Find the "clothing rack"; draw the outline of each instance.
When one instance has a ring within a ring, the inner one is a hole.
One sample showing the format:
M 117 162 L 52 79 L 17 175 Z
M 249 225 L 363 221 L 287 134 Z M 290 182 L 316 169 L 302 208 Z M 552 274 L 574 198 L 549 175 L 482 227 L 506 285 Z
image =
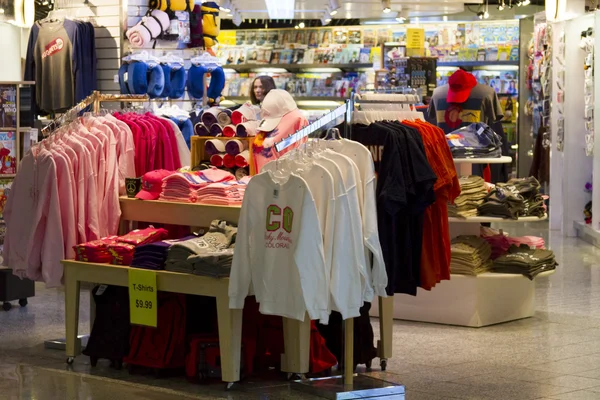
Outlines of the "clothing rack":
M 105 102 L 126 102 L 144 102 L 149 100 L 148 95 L 134 95 L 112 94 L 103 94 L 98 91 L 95 91 L 80 102 L 57 118 L 52 121 L 41 130 L 43 136 L 46 137 L 53 131 L 67 122 L 71 121 L 81 112 L 91 105 L 94 113 L 100 112 L 100 103 Z
M 349 137 L 350 124 L 354 107 L 354 99 L 349 99 L 345 104 L 338 107 L 323 116 L 316 121 L 288 136 L 275 144 L 275 148 L 279 152 L 300 141 L 311 134 L 320 130 L 343 115 L 346 119 L 345 130 L 345 136 Z M 391 347 L 384 343 L 392 338 L 391 332 L 392 324 L 392 314 L 389 307 L 392 303 L 391 298 L 380 298 L 380 306 L 381 340 L 378 344 L 378 352 L 381 359 L 382 370 L 386 369 L 388 353 L 391 357 Z M 343 363 L 344 367 L 343 380 L 344 385 L 353 385 L 354 381 L 354 318 L 343 321 L 345 341 L 344 346 L 344 359 Z M 389 347 L 390 353 L 386 352 Z

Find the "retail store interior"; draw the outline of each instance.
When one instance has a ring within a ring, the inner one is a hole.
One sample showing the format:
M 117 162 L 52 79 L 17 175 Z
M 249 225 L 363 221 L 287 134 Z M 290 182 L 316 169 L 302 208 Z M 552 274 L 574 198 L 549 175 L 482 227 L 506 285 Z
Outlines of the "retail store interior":
M 595 30 L 600 29 L 600 5 L 590 0 L 401 0 L 0 0 L 0 400 L 197 399 L 383 399 L 398 400 L 487 399 L 600 400 L 600 190 L 600 159 L 596 154 L 595 96 L 600 96 L 600 80 L 595 80 Z

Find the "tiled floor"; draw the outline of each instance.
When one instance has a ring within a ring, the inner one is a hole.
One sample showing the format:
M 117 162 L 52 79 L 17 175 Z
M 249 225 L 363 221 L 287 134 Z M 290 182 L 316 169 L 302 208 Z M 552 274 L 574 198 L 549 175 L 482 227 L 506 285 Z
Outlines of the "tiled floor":
M 516 399 L 566 399 L 571 400 L 600 399 L 600 250 L 572 238 L 564 238 L 558 233 L 547 234 L 546 224 L 540 223 L 517 229 L 511 225 L 504 228 L 514 234 L 537 234 L 547 237 L 560 265 L 556 275 L 538 282 L 536 316 L 529 319 L 478 329 L 396 321 L 394 331 L 394 357 L 389 360 L 387 372 L 372 371 L 373 376 L 406 385 L 408 400 L 470 399 Z M 183 379 L 155 379 L 112 370 L 103 364 L 91 369 L 85 356 L 78 357 L 72 369 L 67 369 L 62 352 L 43 349 L 43 340 L 64 336 L 63 293 L 55 290 L 45 290 L 38 285 L 38 294 L 24 310 L 17 307 L 9 312 L 0 312 L 0 399 L 132 399 L 185 399 L 189 398 L 245 400 L 256 399 L 314 399 L 290 389 L 285 382 L 272 380 L 243 382 L 235 391 L 225 392 L 222 385 L 198 386 L 189 384 Z M 87 315 L 82 315 L 80 331 L 87 332 Z M 82 310 L 87 310 L 88 297 L 82 294 Z

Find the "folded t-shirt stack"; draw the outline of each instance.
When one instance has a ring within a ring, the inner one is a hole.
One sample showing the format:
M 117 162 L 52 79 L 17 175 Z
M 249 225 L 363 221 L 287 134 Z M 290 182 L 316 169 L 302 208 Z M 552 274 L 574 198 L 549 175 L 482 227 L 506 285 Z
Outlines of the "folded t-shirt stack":
M 478 176 L 459 177 L 459 181 L 461 188 L 461 193 L 455 200 L 454 204 L 450 204 L 448 207 L 448 215 L 451 217 L 464 217 L 462 218 L 472 217 L 477 215 L 477 207 L 482 204 L 488 192 L 484 180 Z
M 539 249 L 532 249 L 528 246 L 524 244 L 520 246 L 512 245 L 506 254 L 495 260 L 491 268 L 491 272 L 504 273 L 521 274 L 532 279 L 540 273 L 545 271 L 554 270 L 558 264 L 556 263 L 554 254 L 551 250 Z
M 460 235 L 451 240 L 451 261 L 450 268 L 452 274 L 475 275 L 488 271 L 491 265 L 491 247 L 487 241 L 480 237 L 472 235 Z
M 118 236 L 111 236 L 76 245 L 73 247 L 75 252 L 75 258 L 77 261 L 97 263 L 110 263 L 112 260 L 112 256 L 108 248 L 109 245 L 118 243 Z
M 154 270 L 164 270 L 164 265 L 167 258 L 168 250 L 173 244 L 195 238 L 195 236 L 189 236 L 180 239 L 159 241 L 157 242 L 145 244 L 138 246 L 135 249 L 131 267 Z
M 495 132 L 485 123 L 473 123 L 469 125 L 458 129 L 446 135 L 446 138 L 452 152 L 453 158 L 497 158 L 502 156 L 501 149 L 502 142 L 500 136 Z
M 246 187 L 250 177 L 244 177 L 238 182 L 234 175 L 227 171 L 212 168 L 204 170 L 189 172 L 178 172 L 164 178 L 162 191 L 160 196 L 160 200 L 190 202 L 196 202 L 204 204 L 223 205 L 241 205 Z
M 534 236 L 530 236 L 514 237 L 510 236 L 505 232 L 488 227 L 482 226 L 480 230 L 481 237 L 485 239 L 491 245 L 492 251 L 491 259 L 494 260 L 507 253 L 512 244 L 518 246 L 522 244 L 526 245 L 530 248 L 535 249 L 545 249 L 545 243 L 543 238 Z
M 77 261 L 105 263 L 110 263 L 118 265 L 130 265 L 133 259 L 135 249 L 138 246 L 163 240 L 167 237 L 168 231 L 164 229 L 151 227 L 144 229 L 140 229 L 134 230 L 123 236 L 112 236 L 74 246 Z
M 543 199 L 539 192 L 539 182 L 533 177 L 526 178 L 512 179 L 505 183 L 498 183 L 490 192 L 486 198 L 484 203 L 478 207 L 478 214 L 483 216 L 498 217 L 516 219 L 520 216 L 536 216 L 542 218 L 545 214 L 545 207 Z
M 223 221 L 217 220 L 212 221 L 208 232 L 203 236 L 179 242 L 174 244 L 169 248 L 165 266 L 166 270 L 220 278 L 229 276 L 232 262 L 235 240 L 237 232 L 237 228 Z

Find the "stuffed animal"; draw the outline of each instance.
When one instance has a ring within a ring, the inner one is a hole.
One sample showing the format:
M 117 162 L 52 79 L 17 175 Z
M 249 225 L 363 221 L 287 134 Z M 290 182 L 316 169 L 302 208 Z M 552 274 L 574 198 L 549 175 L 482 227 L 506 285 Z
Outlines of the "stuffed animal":
M 216 2 L 209 1 L 203 3 L 201 8 L 202 14 L 202 28 L 204 39 L 204 45 L 207 49 L 214 46 L 217 42 L 217 37 L 220 32 L 220 26 L 219 7 Z

